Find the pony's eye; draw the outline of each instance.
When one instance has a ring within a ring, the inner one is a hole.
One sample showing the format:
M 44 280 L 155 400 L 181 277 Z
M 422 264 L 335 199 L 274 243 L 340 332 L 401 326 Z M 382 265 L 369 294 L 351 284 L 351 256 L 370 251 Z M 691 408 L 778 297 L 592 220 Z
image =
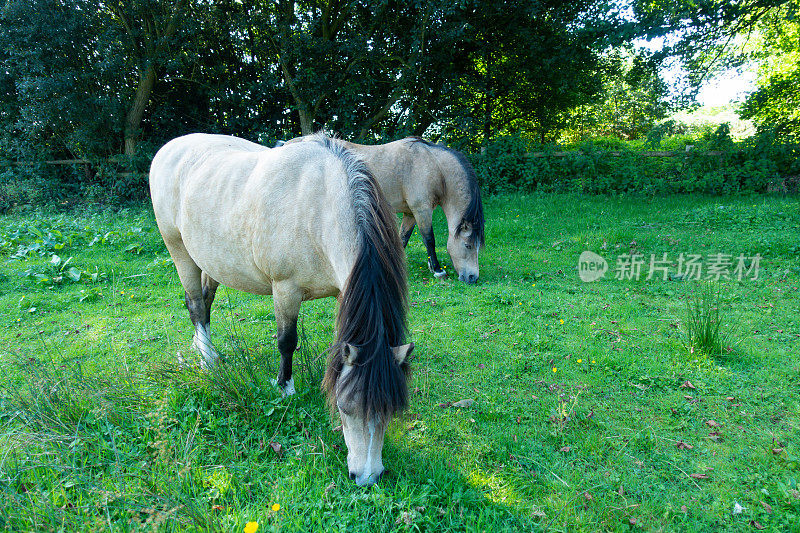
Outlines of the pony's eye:
M 346 416 L 351 416 L 351 410 L 348 408 L 343 408 L 343 407 L 342 403 L 337 401 L 337 407 L 340 413 L 345 415 Z
M 474 247 L 470 244 L 466 244 L 466 242 L 464 245 L 466 249 L 470 250 Z

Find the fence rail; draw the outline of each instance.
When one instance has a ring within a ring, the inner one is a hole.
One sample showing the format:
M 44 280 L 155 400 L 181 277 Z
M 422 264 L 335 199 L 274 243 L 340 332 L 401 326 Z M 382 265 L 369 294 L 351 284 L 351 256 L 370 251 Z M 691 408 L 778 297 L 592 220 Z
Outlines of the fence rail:
M 80 165 L 84 166 L 84 171 L 88 177 L 92 176 L 94 172 L 92 166 L 99 162 L 85 159 L 60 159 L 58 160 L 32 161 L 7 161 L 0 160 L 0 166 L 4 165 L 21 166 L 54 165 Z M 126 171 L 114 172 L 118 176 L 124 177 L 135 176 L 146 176 L 147 173 Z M 123 157 L 113 156 L 105 160 L 107 163 L 122 163 L 126 160 Z
M 13 161 L 8 163 L 15 166 L 34 166 L 42 164 L 49 165 L 69 165 L 73 164 L 78 165 L 89 165 L 93 162 L 83 159 L 64 159 L 62 160 L 32 161 Z
M 689 149 L 684 151 L 644 151 L 640 152 L 634 151 L 602 151 L 594 152 L 614 157 L 619 157 L 629 154 L 637 155 L 643 157 L 659 157 L 668 158 L 684 156 L 691 154 L 696 155 L 721 156 L 731 152 L 715 150 L 707 151 L 696 151 Z M 4 163 L 19 166 L 34 166 L 42 164 L 49 165 L 84 165 L 91 166 L 93 162 L 86 159 L 61 159 L 57 160 L 35 161 L 7 161 Z M 577 149 L 576 151 L 529 152 L 526 156 L 533 159 L 539 158 L 550 157 L 562 158 L 572 155 L 583 155 L 586 153 Z M 107 161 L 115 164 L 121 162 L 120 158 L 111 157 Z M 5 162 L 0 161 L 0 166 Z

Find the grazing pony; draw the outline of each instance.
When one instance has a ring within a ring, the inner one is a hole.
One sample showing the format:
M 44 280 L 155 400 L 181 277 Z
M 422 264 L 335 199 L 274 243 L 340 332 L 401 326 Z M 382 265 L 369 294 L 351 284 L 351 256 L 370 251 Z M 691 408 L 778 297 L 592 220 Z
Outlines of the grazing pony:
M 463 153 L 416 137 L 411 137 L 380 145 L 362 145 L 343 141 L 344 145 L 362 158 L 372 172 L 394 211 L 403 215 L 400 233 L 405 247 L 417 224 L 428 254 L 428 267 L 436 277 L 446 277 L 446 272 L 442 269 L 436 254 L 435 241 L 432 225 L 432 211 L 437 206 L 441 206 L 447 219 L 449 231 L 447 249 L 460 280 L 469 283 L 474 283 L 479 277 L 478 251 L 484 244 L 484 217 L 480 190 L 473 168 Z M 307 135 L 280 144 L 290 144 L 315 138 Z
M 231 136 L 192 134 L 169 141 L 154 157 L 150 172 L 150 190 L 157 223 L 185 291 L 185 301 L 195 329 L 193 340 L 206 367 L 216 364 L 218 355 L 211 341 L 210 308 L 219 284 L 254 294 L 273 295 L 281 360 L 277 382 L 287 394 L 293 393 L 292 356 L 297 347 L 297 319 L 302 301 L 338 295 L 339 306 L 335 337 L 323 383 L 330 405 L 338 407 L 348 450 L 347 462 L 351 478 L 360 486 L 374 484 L 383 473 L 382 446 L 389 419 L 408 404 L 407 373 L 413 344 L 405 344 L 407 301 L 405 260 L 393 213 L 366 165 L 340 142 L 318 134 L 308 142 L 272 149 Z

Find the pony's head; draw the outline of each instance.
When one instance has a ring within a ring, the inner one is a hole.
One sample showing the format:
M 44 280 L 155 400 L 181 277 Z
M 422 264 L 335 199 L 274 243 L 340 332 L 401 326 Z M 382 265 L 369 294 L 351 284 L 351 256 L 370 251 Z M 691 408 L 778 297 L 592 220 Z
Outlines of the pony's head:
M 478 256 L 480 248 L 484 245 L 484 217 L 480 189 L 473 169 L 464 155 L 457 151 L 450 150 L 460 165 L 463 182 L 460 187 L 451 186 L 447 193 L 460 198 L 448 198 L 447 202 L 460 206 L 454 210 L 450 205 L 448 211 L 455 211 L 452 215 L 448 212 L 449 232 L 447 246 L 447 250 L 460 281 L 468 283 L 475 283 L 479 275 L 479 267 Z
M 451 230 L 448 237 L 447 249 L 453 263 L 453 265 L 460 281 L 471 284 L 477 281 L 479 274 L 478 254 L 482 241 L 475 237 L 476 229 L 474 225 L 466 221 L 462 221 L 455 231 Z
M 360 486 L 368 486 L 377 482 L 385 470 L 382 460 L 382 451 L 385 434 L 394 412 L 404 403 L 404 398 L 384 398 L 387 402 L 377 409 L 374 404 L 374 398 L 370 398 L 370 386 L 374 391 L 375 384 L 369 384 L 363 378 L 374 373 L 364 369 L 373 361 L 363 361 L 359 348 L 349 344 L 344 344 L 339 347 L 341 351 L 338 357 L 334 356 L 333 367 L 338 367 L 337 377 L 329 390 L 329 398 L 339 412 L 343 434 L 348 451 L 347 458 L 349 477 Z M 384 379 L 393 375 L 397 377 L 402 376 L 403 388 L 414 344 L 409 344 L 391 348 L 392 358 L 389 364 L 393 368 Z

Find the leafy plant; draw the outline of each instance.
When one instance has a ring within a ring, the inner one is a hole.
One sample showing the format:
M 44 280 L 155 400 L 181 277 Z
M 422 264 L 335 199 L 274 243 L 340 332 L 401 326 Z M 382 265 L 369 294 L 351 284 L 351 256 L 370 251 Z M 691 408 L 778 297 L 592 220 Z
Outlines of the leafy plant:
M 80 269 L 74 266 L 69 266 L 72 261 L 73 257 L 64 260 L 59 256 L 54 254 L 46 265 L 44 269 L 35 267 L 28 268 L 24 273 L 25 276 L 33 279 L 38 283 L 45 285 L 57 285 L 69 281 L 76 282 L 86 281 L 94 283 L 105 280 L 107 277 L 106 273 L 99 271 L 96 267 L 94 273 L 87 270 Z

